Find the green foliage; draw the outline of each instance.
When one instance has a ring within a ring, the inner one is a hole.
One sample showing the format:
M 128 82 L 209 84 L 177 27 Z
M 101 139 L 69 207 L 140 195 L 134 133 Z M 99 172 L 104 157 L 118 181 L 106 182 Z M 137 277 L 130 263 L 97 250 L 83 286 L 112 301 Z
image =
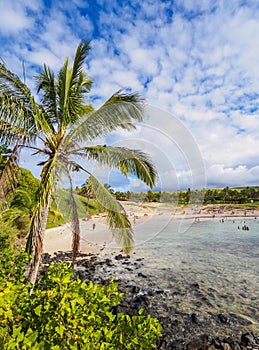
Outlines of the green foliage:
M 22 168 L 20 168 L 21 173 L 19 179 L 17 188 L 26 192 L 30 197 L 33 203 L 36 203 L 38 198 L 38 191 L 40 183 L 40 180 L 34 177 L 30 171 L 26 169 Z
M 6 163 L 6 162 L 12 151 L 11 148 L 10 150 L 6 144 L 1 144 L 0 147 L 0 172 L 3 169 Z
M 52 202 L 48 218 L 47 228 L 56 227 L 61 224 L 72 221 L 72 209 L 70 191 L 65 189 L 58 188 L 55 194 L 55 198 Z M 89 199 L 81 195 L 75 194 L 75 199 L 77 207 L 78 213 L 79 218 L 85 218 L 87 213 L 90 215 L 99 214 L 97 213 L 103 212 L 103 208 L 99 202 L 95 199 Z M 62 214 L 62 216 L 57 215 L 57 212 Z
M 4 249 L 9 247 L 11 243 L 12 242 L 13 242 L 17 234 L 17 230 L 11 227 L 2 220 L 2 217 L 0 220 L 0 251 L 2 251 Z
M 24 285 L 24 270 L 23 265 L 29 257 L 21 252 L 16 253 L 6 250 L 1 254 L 0 277 L 0 347 L 5 350 L 14 349 L 97 349 L 115 350 L 120 349 L 149 349 L 155 346 L 156 337 L 160 336 L 161 327 L 157 320 L 145 315 L 142 309 L 137 316 L 131 317 L 122 313 L 115 315 L 111 310 L 119 304 L 122 298 L 122 294 L 118 292 L 116 284 L 111 280 L 109 286 L 95 285 L 91 282 L 87 284 L 73 277 L 74 271 L 64 263 L 52 264 L 47 271 L 45 277 L 31 293 L 31 285 Z
M 18 180 L 17 187 L 10 201 L 10 205 L 8 209 L 4 210 L 1 214 L 1 221 L 4 225 L 5 235 L 8 235 L 7 232 L 12 232 L 21 235 L 25 235 L 28 231 L 29 226 L 31 217 L 34 209 L 37 203 L 37 194 L 39 186 L 40 180 L 35 178 L 28 169 L 19 168 L 19 172 L 20 174 Z
M 22 249 L 17 247 L 13 245 L 10 245 L 1 250 L 0 257 L 0 283 L 1 289 L 10 283 L 18 284 L 25 282 L 25 264 L 29 261 L 29 257 Z
M 236 188 L 232 188 L 226 187 L 222 189 L 210 189 L 192 190 L 188 189 L 187 191 L 171 191 L 161 192 L 147 191 L 147 193 L 140 192 L 136 193 L 132 193 L 127 198 L 127 193 L 120 193 L 120 197 L 117 199 L 137 201 L 156 202 L 172 203 L 176 205 L 201 204 L 239 204 L 253 206 L 258 206 L 259 198 L 259 187 L 257 186 L 252 187 L 246 186 L 248 187 Z

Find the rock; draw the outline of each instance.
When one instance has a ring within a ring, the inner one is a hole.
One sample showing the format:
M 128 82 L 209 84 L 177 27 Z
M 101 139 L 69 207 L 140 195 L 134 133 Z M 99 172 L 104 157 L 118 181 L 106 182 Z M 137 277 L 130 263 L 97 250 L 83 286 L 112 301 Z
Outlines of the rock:
M 201 286 L 197 283 L 194 283 L 189 286 L 193 289 L 199 289 L 200 287 Z
M 231 319 L 231 323 L 232 322 L 235 324 L 237 324 L 245 326 L 251 325 L 252 323 L 251 321 L 239 315 L 232 313 L 229 314 L 229 315 Z
M 130 305 L 134 309 L 135 309 L 139 310 L 143 308 L 146 309 L 149 304 L 149 300 L 147 296 L 142 294 L 140 294 L 132 298 Z
M 221 344 L 222 350 L 232 350 L 230 345 L 227 343 L 223 343 Z
M 166 292 L 162 289 L 156 289 L 155 292 L 157 294 L 163 294 Z
M 254 337 L 253 333 L 244 333 L 246 334 L 242 334 L 241 339 L 241 344 L 246 345 L 244 346 L 249 346 L 253 347 L 253 346 L 258 344 L 259 345 L 256 340 L 255 335 Z
M 192 312 L 190 319 L 191 322 L 197 324 L 198 322 L 197 314 L 193 313 Z
M 139 293 L 140 289 L 138 286 L 132 286 L 129 290 L 129 292 L 134 293 Z
M 120 260 L 124 259 L 124 256 L 121 254 L 119 254 L 116 256 L 115 257 L 116 260 Z
M 242 350 L 239 345 L 240 344 L 235 344 L 233 348 L 233 350 Z
M 147 278 L 147 276 L 141 272 L 139 272 L 138 274 L 138 278 L 139 277 Z
M 201 340 L 199 339 L 195 339 L 191 341 L 187 344 L 186 349 L 189 350 L 204 350 L 208 348 L 205 343 Z
M 106 285 L 110 283 L 110 276 L 114 276 L 114 281 L 118 283 L 118 291 L 124 294 L 121 304 L 111 309 L 114 314 L 122 312 L 131 316 L 138 315 L 139 309 L 143 309 L 153 317 L 157 318 L 162 326 L 162 337 L 157 340 L 157 350 L 248 350 L 259 349 L 257 337 L 252 333 L 244 333 L 239 341 L 239 336 L 242 332 L 242 326 L 250 325 L 250 321 L 234 313 L 229 314 L 221 308 L 220 301 L 217 306 L 219 298 L 230 300 L 229 295 L 220 295 L 218 291 L 206 285 L 206 282 L 191 280 L 186 280 L 184 274 L 165 270 L 164 275 L 171 287 L 170 291 L 160 289 L 155 276 L 143 269 L 143 258 L 128 260 L 130 256 L 125 256 L 123 253 L 119 254 L 114 252 L 113 256 L 107 255 L 103 257 L 96 255 L 83 256 L 74 265 L 75 271 L 74 278 L 79 278 L 86 281 Z M 47 255 L 41 268 L 41 274 L 43 277 L 48 264 L 52 261 L 71 261 L 71 252 L 65 253 L 58 253 L 53 257 Z M 191 299 L 191 308 L 186 309 L 183 300 L 188 295 Z M 214 300 L 214 309 L 222 310 L 215 313 L 208 310 L 210 300 Z M 217 333 L 224 337 L 216 337 Z M 204 337 L 201 332 L 205 333 Z
M 230 320 L 228 316 L 224 314 L 221 313 L 217 315 L 220 322 L 224 324 L 229 324 L 230 322 Z

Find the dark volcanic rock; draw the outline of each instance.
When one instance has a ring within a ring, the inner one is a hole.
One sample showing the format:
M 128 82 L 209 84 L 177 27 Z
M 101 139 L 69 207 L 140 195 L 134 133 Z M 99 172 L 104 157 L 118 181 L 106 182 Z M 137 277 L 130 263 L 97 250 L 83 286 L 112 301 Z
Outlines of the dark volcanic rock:
M 253 333 L 244 333 L 246 334 L 242 334 L 241 339 L 241 343 L 242 345 L 249 346 L 253 348 L 254 346 L 259 345 L 259 340 L 258 337 L 256 338 Z M 259 346 L 257 347 L 259 350 Z
M 259 338 L 249 331 L 250 321 L 242 316 L 232 313 L 228 313 L 223 310 L 213 313 L 213 303 L 221 299 L 232 301 L 228 295 L 220 294 L 214 289 L 210 287 L 206 287 L 204 281 L 194 282 L 185 280 L 184 276 L 175 273 L 169 276 L 170 284 L 170 291 L 165 290 L 158 286 L 156 278 L 143 269 L 143 258 L 134 259 L 129 256 L 120 254 L 113 256 L 102 256 L 90 254 L 80 255 L 80 259 L 74 264 L 75 272 L 74 278 L 79 278 L 87 282 L 91 281 L 108 286 L 111 275 L 118 284 L 118 290 L 124 294 L 121 304 L 111 309 L 114 314 L 122 312 L 131 316 L 138 315 L 138 310 L 143 309 L 153 317 L 157 318 L 162 326 L 162 337 L 158 339 L 156 349 L 165 350 L 259 350 Z M 64 261 L 71 262 L 72 256 L 71 252 L 65 253 L 59 252 L 52 259 L 50 255 L 44 254 L 41 270 L 42 275 L 46 269 L 48 264 L 52 261 Z M 192 309 L 182 307 L 185 298 L 191 298 Z

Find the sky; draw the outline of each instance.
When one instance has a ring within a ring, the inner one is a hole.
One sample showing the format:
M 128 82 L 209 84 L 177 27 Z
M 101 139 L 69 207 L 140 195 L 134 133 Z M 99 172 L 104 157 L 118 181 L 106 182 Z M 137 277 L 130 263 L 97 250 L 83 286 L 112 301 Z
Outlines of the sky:
M 124 1 L 120 0 L 54 0 L 8 0 L 0 0 L 0 56 L 10 69 L 23 78 L 22 61 L 25 67 L 27 84 L 34 91 L 34 77 L 45 63 L 57 72 L 66 57 L 73 57 L 76 48 L 81 39 L 92 39 L 92 48 L 85 66 L 94 83 L 90 96 L 97 108 L 112 94 L 121 88 L 140 93 L 147 100 L 146 122 L 138 125 L 136 131 L 128 134 L 117 131 L 101 142 L 139 148 L 150 154 L 158 170 L 159 180 L 156 188 L 161 190 L 212 187 L 228 187 L 259 185 L 259 58 L 259 2 L 252 0 L 163 0 Z M 92 164 L 92 168 L 103 182 L 108 182 L 117 190 L 144 190 L 144 185 L 132 177 L 126 180 L 116 172 L 100 169 Z M 32 170 L 35 175 L 39 174 L 36 164 L 32 164 L 30 157 L 25 154 L 22 160 L 23 166 Z M 74 183 L 80 185 L 86 180 L 78 175 Z

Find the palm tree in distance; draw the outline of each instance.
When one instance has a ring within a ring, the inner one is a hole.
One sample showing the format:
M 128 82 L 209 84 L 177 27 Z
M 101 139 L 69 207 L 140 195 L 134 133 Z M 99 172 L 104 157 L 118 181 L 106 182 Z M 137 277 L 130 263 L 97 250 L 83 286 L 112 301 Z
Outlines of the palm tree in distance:
M 91 186 L 95 196 L 105 209 L 107 213 L 107 224 L 126 252 L 131 251 L 133 244 L 133 230 L 124 209 L 102 185 L 95 176 L 88 171 L 86 162 L 93 160 L 102 165 L 117 169 L 126 176 L 130 173 L 135 175 L 149 186 L 153 188 L 156 177 L 156 171 L 154 165 L 147 155 L 138 150 L 103 145 L 93 146 L 93 141 L 98 137 L 104 136 L 118 128 L 130 130 L 134 127 L 134 121 L 142 121 L 144 100 L 137 94 L 119 91 L 111 96 L 99 109 L 95 110 L 87 99 L 92 83 L 83 70 L 83 66 L 90 48 L 90 42 L 81 41 L 76 51 L 72 66 L 70 66 L 67 58 L 56 77 L 51 69 L 45 65 L 42 72 L 36 77 L 37 91 L 40 95 L 40 103 L 36 102 L 29 89 L 14 73 L 10 72 L 4 64 L 0 64 L 0 142 L 13 145 L 15 154 L 17 158 L 21 149 L 25 147 L 31 149 L 34 155 L 41 155 L 45 158 L 38 165 L 42 167 L 40 185 L 38 195 L 38 203 L 32 217 L 26 249 L 32 256 L 28 281 L 35 283 L 43 249 L 43 241 L 52 194 L 56 187 L 60 178 L 64 175 L 68 177 L 70 184 L 70 197 L 73 210 L 72 227 L 73 238 L 72 245 L 73 262 L 75 260 L 79 247 L 79 222 L 76 204 L 72 187 L 72 171 L 82 171 L 89 175 L 88 182 Z M 74 159 L 81 159 L 80 164 Z M 6 178 L 3 173 L 1 179 Z

